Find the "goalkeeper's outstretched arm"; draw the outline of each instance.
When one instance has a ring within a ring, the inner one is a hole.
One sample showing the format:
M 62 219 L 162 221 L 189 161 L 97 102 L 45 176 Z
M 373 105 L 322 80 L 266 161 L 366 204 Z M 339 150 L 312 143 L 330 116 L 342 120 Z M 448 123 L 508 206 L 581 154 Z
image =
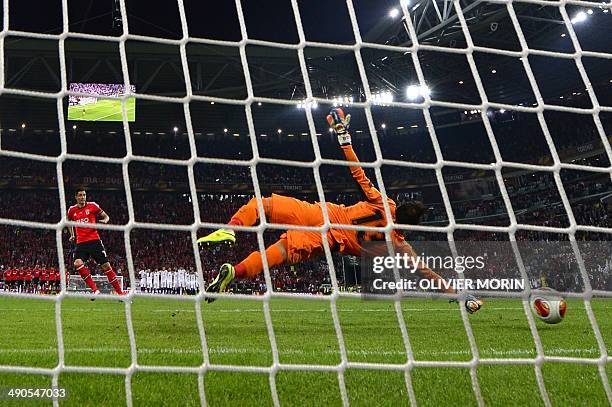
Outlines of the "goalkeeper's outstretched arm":
M 351 137 L 348 131 L 350 123 L 350 114 L 345 116 L 344 111 L 340 108 L 334 108 L 327 117 L 328 122 L 335 132 L 338 138 L 338 141 L 343 151 L 346 160 L 352 162 L 358 163 L 359 160 L 352 147 Z M 362 167 L 356 165 L 349 167 L 352 176 L 360 186 L 368 201 L 373 202 L 382 202 L 382 194 L 374 187 L 372 182 L 366 175 Z

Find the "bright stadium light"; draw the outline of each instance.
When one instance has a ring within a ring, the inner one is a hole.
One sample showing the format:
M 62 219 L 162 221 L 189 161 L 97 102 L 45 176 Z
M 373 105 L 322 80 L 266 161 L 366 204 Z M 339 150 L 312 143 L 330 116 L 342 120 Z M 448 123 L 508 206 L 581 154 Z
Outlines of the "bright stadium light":
M 224 133 L 227 133 L 229 131 L 227 130 L 229 129 L 225 128 L 223 129 Z
M 431 95 L 431 91 L 428 86 L 424 85 L 420 87 L 420 91 L 422 96 L 424 97 L 428 97 Z
M 585 12 L 581 11 L 580 11 L 571 19 L 571 23 L 574 24 L 580 23 L 585 21 L 587 19 L 587 15 Z
M 394 8 L 389 11 L 389 17 L 394 18 L 396 18 L 399 14 L 399 10 L 395 8 Z
M 25 129 L 26 125 L 25 123 L 22 123 L 21 126 L 22 129 Z
M 419 86 L 415 85 L 409 85 L 406 91 L 407 98 L 410 100 L 414 100 L 418 98 L 420 92 L 419 91 Z
M 173 129 L 174 132 L 177 132 L 179 130 L 177 126 L 174 126 Z
M 386 124 L 384 123 L 382 123 L 381 128 L 384 129 L 386 128 Z
M 77 129 L 77 125 L 73 125 L 72 127 L 74 131 L 75 130 Z
M 588 15 L 592 15 L 593 14 L 593 10 L 592 9 L 588 9 L 587 12 Z
M 263 104 L 260 102 L 258 102 L 257 105 L 260 106 Z
M 277 131 L 278 134 L 281 134 L 282 133 L 282 129 L 279 128 Z
M 411 85 L 407 87 L 406 91 L 406 95 L 409 100 L 415 100 L 419 97 L 428 97 L 431 95 L 431 91 L 427 85 Z
M 387 90 L 387 91 L 378 92 L 373 94 L 372 97 L 373 103 L 376 105 L 383 105 L 383 106 L 389 103 L 393 102 L 393 96 L 392 92 Z
M 410 5 L 410 1 L 408 0 L 400 0 L 400 4 L 403 6 L 407 6 L 406 7 Z

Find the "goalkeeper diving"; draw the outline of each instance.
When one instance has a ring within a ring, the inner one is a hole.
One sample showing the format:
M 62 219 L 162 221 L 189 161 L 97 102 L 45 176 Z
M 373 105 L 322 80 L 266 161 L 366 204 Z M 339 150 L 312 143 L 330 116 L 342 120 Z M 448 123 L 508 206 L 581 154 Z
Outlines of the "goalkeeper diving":
M 387 223 L 382 194 L 372 183 L 360 166 L 356 165 L 349 167 L 352 176 L 359 185 L 366 199 L 350 206 L 326 203 L 330 223 L 374 227 L 385 227 Z M 323 239 L 321 232 L 297 230 L 287 230 L 278 241 L 266 248 L 265 254 L 269 268 L 285 264 L 295 264 L 315 258 L 324 254 Z M 286 196 L 274 194 L 261 198 L 266 220 L 271 223 L 316 227 L 324 225 L 324 221 L 321 203 L 312 203 Z M 254 251 L 237 265 L 223 264 L 218 274 L 205 291 L 211 293 L 225 292 L 234 279 L 251 279 L 263 272 L 262 256 L 259 251 Z M 363 251 L 362 243 L 376 241 L 384 241 L 384 234 L 379 232 L 338 229 L 331 227 L 326 234 L 329 250 L 348 255 L 361 256 Z M 349 129 L 350 115 L 346 115 L 341 108 L 334 108 L 327 117 L 327 121 L 337 136 L 339 144 L 347 161 L 358 163 L 359 161 L 352 147 Z M 418 224 L 425 211 L 425 207 L 419 202 L 409 202 L 398 205 L 391 199 L 386 198 L 394 223 L 413 225 Z M 228 225 L 245 226 L 255 226 L 260 218 L 257 201 L 254 197 L 231 217 Z M 197 240 L 199 245 L 211 245 L 223 243 L 235 243 L 236 239 L 235 232 L 230 229 L 220 229 Z M 405 240 L 401 230 L 394 230 L 390 233 L 395 252 L 417 258 L 413 248 Z M 443 280 L 443 278 L 423 264 L 418 264 L 416 272 L 420 278 L 432 280 Z M 464 305 L 467 311 L 472 314 L 481 308 L 482 302 L 472 295 L 467 295 Z M 443 292 L 452 294 L 456 293 L 455 289 L 438 283 L 436 287 L 444 287 Z M 207 298 L 207 302 L 213 302 L 214 298 Z

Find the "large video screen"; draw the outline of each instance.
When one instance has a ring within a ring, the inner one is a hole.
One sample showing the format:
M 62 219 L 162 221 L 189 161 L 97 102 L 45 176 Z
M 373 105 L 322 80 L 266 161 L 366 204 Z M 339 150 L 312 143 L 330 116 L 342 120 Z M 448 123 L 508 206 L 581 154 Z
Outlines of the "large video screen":
M 122 84 L 73 83 L 71 83 L 68 88 L 71 91 L 89 94 L 89 96 L 69 96 L 68 115 L 68 120 L 77 121 L 122 121 L 122 117 L 121 100 L 103 99 L 98 96 L 119 97 L 123 95 L 126 87 Z M 134 97 L 129 97 L 126 102 L 127 121 L 131 122 L 135 122 L 135 117 L 136 101 Z M 131 85 L 131 92 L 135 92 L 135 86 Z

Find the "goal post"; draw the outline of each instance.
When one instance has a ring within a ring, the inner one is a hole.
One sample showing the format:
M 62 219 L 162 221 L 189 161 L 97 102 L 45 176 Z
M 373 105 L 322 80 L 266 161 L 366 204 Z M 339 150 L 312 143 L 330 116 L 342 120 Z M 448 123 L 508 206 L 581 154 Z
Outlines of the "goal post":
M 80 276 L 75 274 L 70 274 L 69 279 L 67 282 L 67 291 L 74 293 L 91 293 L 91 290 Z M 99 290 L 103 294 L 113 294 L 115 291 L 113 287 L 109 282 L 107 277 L 103 275 L 91 275 L 92 278 Z M 122 290 L 125 289 L 123 276 L 117 275 L 117 280 L 119 283 Z

